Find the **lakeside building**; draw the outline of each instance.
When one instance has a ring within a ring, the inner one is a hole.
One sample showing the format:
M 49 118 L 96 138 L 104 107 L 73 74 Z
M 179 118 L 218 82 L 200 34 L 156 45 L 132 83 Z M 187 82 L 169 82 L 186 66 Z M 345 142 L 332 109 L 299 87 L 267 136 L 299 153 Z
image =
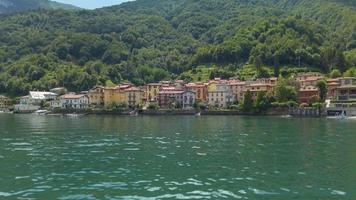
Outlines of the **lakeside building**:
M 230 89 L 235 97 L 235 98 L 238 102 L 242 102 L 244 98 L 244 96 L 246 89 L 247 83 L 244 81 L 233 80 L 229 81 L 228 85 L 230 88 Z
M 9 110 L 12 105 L 12 103 L 11 99 L 5 96 L 1 95 L 0 96 L 0 111 L 4 111 Z
M 201 82 L 197 82 L 195 83 L 189 83 L 185 85 L 185 87 L 187 91 L 191 91 L 195 92 L 196 95 L 195 98 L 196 101 L 204 102 L 206 101 L 207 93 L 207 84 Z
M 60 105 L 61 109 L 76 110 L 84 110 L 89 108 L 89 99 L 87 95 L 83 94 L 80 94 L 71 93 L 60 96 L 59 99 L 58 97 Z
M 333 115 L 343 113 L 348 116 L 356 116 L 356 78 L 350 77 L 346 77 L 344 78 L 338 78 L 333 80 L 333 84 L 337 83 L 339 84 L 329 91 L 331 93 L 327 95 L 331 97 L 329 101 L 328 99 L 327 111 L 329 115 Z
M 88 94 L 89 100 L 89 104 L 95 107 L 100 107 L 104 106 L 104 87 L 102 86 L 94 86 L 93 88 L 89 90 Z
M 136 87 L 130 87 L 126 89 L 125 88 L 123 92 L 125 93 L 125 102 L 128 106 L 132 107 L 136 107 L 141 106 L 144 104 L 144 93 L 140 88 Z
M 158 92 L 157 101 L 158 99 L 158 105 L 162 108 L 170 108 L 173 106 L 181 106 L 182 104 L 182 96 L 184 92 L 183 90 L 163 90 Z
M 303 88 L 309 86 L 316 86 L 316 83 L 324 78 L 321 74 L 317 73 L 301 73 L 297 75 L 296 80 L 297 81 L 299 82 L 300 86 L 300 88 Z
M 350 77 L 346 78 L 340 78 L 339 80 L 340 86 L 335 89 L 334 96 L 334 101 L 346 103 L 356 103 L 356 78 Z
M 103 91 L 104 93 L 104 105 L 105 107 L 109 107 L 115 104 L 118 104 L 127 103 L 126 99 L 126 95 L 124 91 L 124 90 L 129 88 L 133 86 L 130 84 L 122 84 L 124 85 L 119 85 L 115 87 L 105 87 Z
M 319 89 L 317 87 L 313 86 L 309 85 L 311 86 L 306 86 L 300 89 L 299 89 L 298 93 L 297 100 L 299 104 L 306 103 L 304 104 L 309 104 L 313 102 L 313 100 L 319 100 L 320 94 Z
M 207 96 L 208 105 L 211 106 L 223 108 L 227 108 L 228 106 L 232 104 L 236 101 L 235 96 L 232 92 L 230 88 L 226 82 L 220 80 L 216 80 L 211 82 L 210 82 L 208 86 L 208 98 Z
M 58 95 L 54 93 L 50 92 L 31 91 L 30 90 L 29 95 L 21 97 L 20 99 L 20 103 L 16 105 L 15 104 L 14 111 L 17 112 L 32 112 L 40 109 L 42 105 L 46 102 L 48 102 L 56 99 Z
M 147 95 L 146 97 L 147 101 L 152 102 L 153 102 L 157 101 L 157 97 L 162 85 L 162 83 L 151 83 L 146 85 L 146 95 Z
M 255 82 L 253 83 L 252 83 L 245 85 L 243 93 L 244 94 L 248 91 L 250 91 L 252 95 L 252 99 L 255 100 L 256 100 L 259 93 L 272 93 L 274 91 L 275 87 L 275 86 L 268 83 Z
M 331 100 L 334 99 L 336 90 L 341 84 L 339 78 L 335 78 L 337 79 L 331 79 L 327 80 L 327 99 Z
M 194 107 L 194 105 L 196 101 L 196 92 L 188 90 L 188 91 L 183 92 L 182 95 L 182 108 L 186 110 L 191 109 L 195 108 Z

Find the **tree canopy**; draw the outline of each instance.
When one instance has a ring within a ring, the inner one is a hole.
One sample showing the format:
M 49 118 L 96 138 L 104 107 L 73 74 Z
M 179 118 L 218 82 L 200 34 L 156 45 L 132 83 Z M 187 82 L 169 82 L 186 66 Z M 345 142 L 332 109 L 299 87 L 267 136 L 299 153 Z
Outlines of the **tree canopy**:
M 2 16 L 0 22 L 0 93 L 22 94 L 29 90 L 43 90 L 58 86 L 64 86 L 73 91 L 87 90 L 95 84 L 104 84 L 110 81 L 115 84 L 128 80 L 135 84 L 143 84 L 172 78 L 213 77 L 222 76 L 226 77 L 251 75 L 257 77 L 267 77 L 271 75 L 284 75 L 289 72 L 304 69 L 328 73 L 336 69 L 343 73 L 351 74 L 350 69 L 356 65 L 356 14 L 354 4 L 350 1 L 314 0 L 316 1 L 298 0 L 294 1 L 278 0 L 257 1 L 253 0 L 199 0 L 195 1 L 185 0 L 139 0 L 120 5 L 91 11 L 85 10 L 48 10 L 44 9 Z M 193 70 L 198 66 L 215 66 L 210 75 L 206 76 L 199 74 L 202 70 Z

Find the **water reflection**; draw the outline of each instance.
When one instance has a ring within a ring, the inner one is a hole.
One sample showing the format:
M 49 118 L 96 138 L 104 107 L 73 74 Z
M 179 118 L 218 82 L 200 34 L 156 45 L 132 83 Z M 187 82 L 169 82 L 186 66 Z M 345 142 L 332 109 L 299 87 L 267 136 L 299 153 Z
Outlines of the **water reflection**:
M 339 199 L 345 197 L 351 199 L 355 197 L 355 186 L 356 149 L 353 143 L 356 137 L 353 131 L 356 127 L 355 123 L 315 119 L 286 119 L 275 117 L 237 117 L 233 116 L 197 117 L 191 116 L 141 117 L 91 116 L 76 119 L 61 117 L 48 117 L 24 115 L 0 116 L 0 198 L 25 199 L 201 199 L 294 199 L 309 199 L 318 198 Z

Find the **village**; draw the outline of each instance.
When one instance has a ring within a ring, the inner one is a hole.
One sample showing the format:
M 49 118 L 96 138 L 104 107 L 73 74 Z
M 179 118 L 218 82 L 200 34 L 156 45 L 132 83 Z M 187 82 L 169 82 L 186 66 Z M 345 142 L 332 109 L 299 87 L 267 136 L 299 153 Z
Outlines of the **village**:
M 47 113 L 75 113 L 79 112 L 84 113 L 88 113 L 94 110 L 97 112 L 113 111 L 127 111 L 130 113 L 139 110 L 150 110 L 191 111 L 197 113 L 203 110 L 227 111 L 238 110 L 242 110 L 242 113 L 261 113 L 262 109 L 257 111 L 250 108 L 246 108 L 247 104 L 258 107 L 266 96 L 268 100 L 266 107 L 279 107 L 287 104 L 289 111 L 291 107 L 297 108 L 298 110 L 317 106 L 319 110 L 322 109 L 325 115 L 340 115 L 340 114 L 352 116 L 356 115 L 356 78 L 348 77 L 343 77 L 332 79 L 325 79 L 325 77 L 317 73 L 299 73 L 293 79 L 293 86 L 288 86 L 296 91 L 295 97 L 286 98 L 284 104 L 277 99 L 277 93 L 282 93 L 278 87 L 279 79 L 274 77 L 270 78 L 264 78 L 253 80 L 223 79 L 217 78 L 204 82 L 186 82 L 182 80 L 168 81 L 162 81 L 158 83 L 152 83 L 142 86 L 136 86 L 130 83 L 123 83 L 114 87 L 96 86 L 89 90 L 78 93 L 69 92 L 64 88 L 55 88 L 48 91 L 30 91 L 28 95 L 21 97 L 18 103 L 13 105 L 11 99 L 4 96 L 0 96 L 0 111 L 12 111 L 16 113 L 31 113 L 43 110 Z M 326 86 L 324 93 L 317 83 L 324 80 Z M 285 94 L 289 96 L 294 94 Z

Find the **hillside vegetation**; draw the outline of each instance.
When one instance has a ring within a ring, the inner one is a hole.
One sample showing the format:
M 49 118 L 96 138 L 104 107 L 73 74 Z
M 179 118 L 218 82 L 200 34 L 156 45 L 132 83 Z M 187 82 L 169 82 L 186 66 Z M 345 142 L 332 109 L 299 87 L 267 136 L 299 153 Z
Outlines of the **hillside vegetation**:
M 139 0 L 120 5 L 91 11 L 83 10 L 76 11 L 60 10 L 41 10 L 2 17 L 0 21 L 0 93 L 22 94 L 29 90 L 37 89 L 42 90 L 58 86 L 64 86 L 74 91 L 87 90 L 94 85 L 128 80 L 136 84 L 142 84 L 171 78 L 204 79 L 205 73 L 200 77 L 200 72 L 205 72 L 204 65 L 212 72 L 210 77 L 219 76 L 227 77 L 236 76 L 264 76 L 286 74 L 297 71 L 310 70 L 328 73 L 335 68 L 343 72 L 356 65 L 356 9 L 351 1 L 313 0 L 223 0 Z
M 59 3 L 54 1 L 46 0 L 0 0 L 0 14 L 6 14 L 20 12 L 42 8 L 43 9 L 78 9 L 77 7 L 70 5 Z

